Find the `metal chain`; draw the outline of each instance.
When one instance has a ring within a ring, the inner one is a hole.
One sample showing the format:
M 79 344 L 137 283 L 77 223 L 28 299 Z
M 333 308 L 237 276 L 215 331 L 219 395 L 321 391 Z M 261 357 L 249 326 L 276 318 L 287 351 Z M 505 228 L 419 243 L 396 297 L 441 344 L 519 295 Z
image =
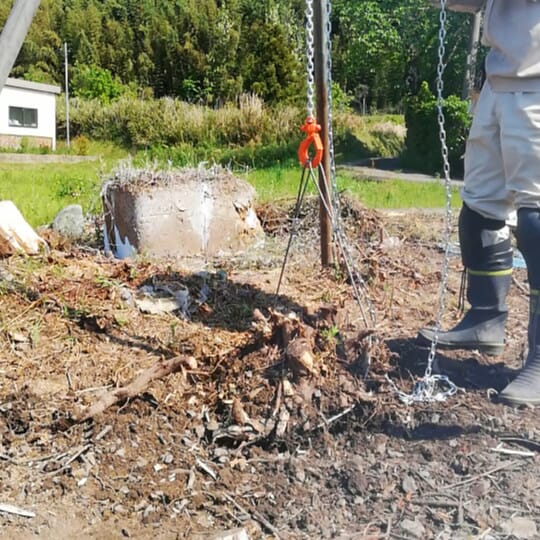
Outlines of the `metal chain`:
M 326 24 L 324 30 L 324 38 L 326 47 L 327 79 L 328 128 L 328 151 L 330 166 L 330 171 L 332 187 L 332 200 L 337 215 L 339 215 L 339 193 L 337 183 L 334 146 L 333 127 L 333 106 L 332 87 L 333 83 L 332 74 L 332 36 L 331 13 L 331 0 L 327 0 L 325 7 L 326 11 Z
M 361 276 L 360 272 L 355 268 L 352 255 L 352 248 L 348 242 L 341 223 L 341 213 L 339 209 L 338 189 L 336 179 L 335 157 L 333 143 L 332 101 L 331 89 L 332 85 L 330 0 L 325 3 L 326 15 L 326 23 L 323 37 L 325 41 L 327 61 L 327 92 L 329 124 L 326 128 L 328 132 L 328 150 L 330 161 L 330 170 L 332 177 L 332 203 L 330 209 L 314 175 L 313 169 L 309 163 L 307 179 L 306 176 L 306 167 L 303 173 L 298 195 L 295 216 L 293 224 L 298 221 L 299 207 L 302 203 L 307 185 L 307 181 L 312 180 L 319 193 L 319 197 L 323 204 L 330 218 L 334 240 L 339 248 L 348 274 L 350 279 L 354 297 L 359 305 L 361 314 L 366 327 L 371 329 L 376 327 L 375 311 L 367 292 L 367 287 Z M 314 17 L 313 0 L 306 0 L 306 37 L 307 91 L 307 115 L 313 117 L 315 88 L 314 71 L 315 58 L 314 45 Z M 293 238 L 296 234 L 297 226 L 293 225 L 291 232 L 281 271 L 276 295 L 279 291 Z M 319 170 L 320 174 L 325 175 L 324 167 L 320 166 Z M 367 312 L 364 306 L 365 302 L 368 307 Z
M 437 74 L 437 118 L 439 129 L 439 136 L 443 161 L 443 167 L 446 195 L 444 240 L 445 244 L 445 254 L 443 263 L 439 299 L 439 304 L 436 318 L 434 335 L 431 346 L 425 376 L 430 377 L 432 373 L 432 369 L 436 354 L 436 350 L 444 312 L 449 273 L 449 254 L 452 226 L 451 189 L 449 154 L 445 125 L 444 104 L 443 92 L 444 86 L 445 54 L 447 10 L 447 0 L 441 0 L 439 39 Z
M 331 0 L 327 0 L 324 7 L 325 11 L 325 26 L 323 30 L 323 35 L 326 57 L 327 81 L 326 79 L 327 93 L 328 115 L 327 137 L 328 141 L 328 151 L 330 166 L 330 176 L 332 191 L 332 212 L 326 207 L 327 214 L 331 217 L 332 230 L 335 241 L 341 252 L 346 269 L 350 279 L 354 297 L 359 306 L 365 326 L 375 328 L 376 324 L 375 310 L 367 292 L 367 287 L 360 273 L 355 267 L 351 247 L 342 226 L 340 205 L 335 160 L 333 129 L 332 72 L 332 36 L 331 13 Z M 321 167 L 321 174 L 325 174 L 324 168 Z M 367 313 L 363 305 L 367 304 Z M 325 198 L 320 195 L 325 205 Z
M 314 119 L 314 107 L 315 85 L 315 67 L 314 36 L 314 15 L 313 0 L 306 0 L 306 7 L 305 11 L 306 23 L 306 48 L 307 70 L 306 74 L 307 90 L 307 116 Z
M 445 54 L 447 11 L 447 0 L 440 0 L 438 63 L 437 70 L 437 118 L 443 163 L 446 196 L 444 238 L 445 249 L 439 293 L 439 301 L 433 336 L 424 377 L 415 384 L 411 394 L 407 394 L 397 389 L 394 383 L 390 381 L 398 393 L 400 400 L 407 404 L 422 402 L 444 401 L 458 390 L 457 386 L 444 375 L 433 375 L 433 366 L 435 362 L 437 346 L 441 329 L 442 320 L 445 310 L 446 293 L 448 284 L 452 222 L 450 165 L 445 125 L 444 104 L 443 92 L 444 86 Z

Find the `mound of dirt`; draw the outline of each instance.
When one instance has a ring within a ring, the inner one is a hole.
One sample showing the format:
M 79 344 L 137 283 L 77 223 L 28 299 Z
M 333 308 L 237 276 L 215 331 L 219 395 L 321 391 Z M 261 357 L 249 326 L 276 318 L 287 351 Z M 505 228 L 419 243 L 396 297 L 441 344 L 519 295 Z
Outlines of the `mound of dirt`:
M 59 244 L 46 256 L 27 258 L 12 257 L 1 261 L 0 458 L 0 529 L 4 538 L 86 538 L 193 539 L 234 537 L 255 539 L 498 538 L 539 538 L 540 423 L 534 410 L 514 410 L 495 403 L 492 390 L 501 389 L 518 369 L 526 333 L 527 293 L 524 270 L 517 269 L 511 294 L 507 346 L 502 357 L 495 359 L 471 351 L 438 352 L 435 368 L 447 374 L 462 390 L 444 402 L 404 405 L 394 387 L 408 394 L 425 371 L 428 351 L 415 345 L 416 331 L 435 319 L 443 256 L 437 233 L 443 230 L 439 213 L 374 213 L 348 201 L 342 207 L 343 225 L 377 323 L 367 326 L 362 311 L 368 308 L 354 299 L 348 274 L 341 265 L 322 270 L 319 263 L 316 202 L 308 201 L 298 224 L 291 223 L 291 205 L 268 205 L 258 212 L 268 236 L 264 245 L 233 259 L 173 262 L 114 260 L 89 247 Z M 457 302 L 461 273 L 459 256 L 451 258 L 445 328 L 458 320 Z M 291 226 L 297 230 L 280 290 L 276 290 Z

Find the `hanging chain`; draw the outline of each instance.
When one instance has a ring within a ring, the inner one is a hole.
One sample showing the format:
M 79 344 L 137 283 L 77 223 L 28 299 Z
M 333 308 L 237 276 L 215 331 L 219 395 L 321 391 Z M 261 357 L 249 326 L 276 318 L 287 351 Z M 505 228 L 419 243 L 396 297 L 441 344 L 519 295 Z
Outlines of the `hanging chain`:
M 327 80 L 328 126 L 328 151 L 330 166 L 330 172 L 332 187 L 332 200 L 335 212 L 339 216 L 339 193 L 337 183 L 334 146 L 333 127 L 333 114 L 332 87 L 333 83 L 332 74 L 332 37 L 331 14 L 331 0 L 327 0 L 325 7 L 326 11 L 325 18 L 326 23 L 324 30 L 324 42 L 326 46 Z
M 441 0 L 438 56 L 437 79 L 437 118 L 439 129 L 439 136 L 443 161 L 443 167 L 446 195 L 445 220 L 444 238 L 445 246 L 445 254 L 443 264 L 438 308 L 435 326 L 435 331 L 428 358 L 428 363 L 425 376 L 428 377 L 432 375 L 432 367 L 435 359 L 437 346 L 444 312 L 449 273 L 450 244 L 452 228 L 451 185 L 449 155 L 445 125 L 444 104 L 443 98 L 444 84 L 446 30 L 447 10 L 446 11 L 447 0 Z
M 449 274 L 450 248 L 452 227 L 451 186 L 449 155 L 445 125 L 444 104 L 443 92 L 444 86 L 445 54 L 447 11 L 447 0 L 440 0 L 438 61 L 437 72 L 437 118 L 443 163 L 443 167 L 446 196 L 444 237 L 445 249 L 439 293 L 439 301 L 433 336 L 424 377 L 415 384 L 411 395 L 398 390 L 394 383 L 387 378 L 396 390 L 401 400 L 405 403 L 444 401 L 458 390 L 457 386 L 444 375 L 433 375 L 433 367 L 435 362 L 437 346 L 444 313 Z
M 313 0 L 306 0 L 306 7 L 305 11 L 306 23 L 306 47 L 307 69 L 306 73 L 307 91 L 307 114 L 308 118 L 314 118 L 315 75 L 314 75 L 315 67 L 314 36 L 314 15 Z
M 332 37 L 331 14 L 331 0 L 327 0 L 325 4 L 325 12 L 324 42 L 326 47 L 327 89 L 328 117 L 328 151 L 330 166 L 330 176 L 332 191 L 332 201 L 333 213 L 326 209 L 329 215 L 333 216 L 332 223 L 334 238 L 341 252 L 351 283 L 354 296 L 359 306 L 365 326 L 375 328 L 376 324 L 375 310 L 367 292 L 367 287 L 360 273 L 355 267 L 352 250 L 342 226 L 340 205 L 335 160 L 333 129 L 333 111 L 332 88 L 333 84 L 332 73 Z M 367 304 L 367 313 L 363 305 Z M 321 169 L 323 174 L 325 169 Z M 371 342 L 371 335 L 369 341 Z
M 304 198 L 307 181 L 312 180 L 319 193 L 320 198 L 330 219 L 334 239 L 342 255 L 346 270 L 350 279 L 354 297 L 360 308 L 362 318 L 367 328 L 375 328 L 376 324 L 374 307 L 367 294 L 367 287 L 361 276 L 360 272 L 355 268 L 352 255 L 352 251 L 341 224 L 337 182 L 333 141 L 332 97 L 331 92 L 332 87 L 331 40 L 331 24 L 330 20 L 331 4 L 330 0 L 326 0 L 324 7 L 326 22 L 323 32 L 324 44 L 326 48 L 328 122 L 326 127 L 328 135 L 328 153 L 329 157 L 332 188 L 332 199 L 330 208 L 315 177 L 313 168 L 308 164 L 308 175 L 303 174 L 297 200 L 294 222 L 298 220 L 299 206 Z M 315 75 L 314 13 L 313 0 L 306 0 L 306 48 L 307 80 L 307 111 L 308 117 L 314 117 Z M 296 234 L 297 226 L 292 226 L 291 232 L 281 271 L 277 289 L 278 294 L 281 284 L 285 267 L 293 238 Z M 319 166 L 319 174 L 325 175 L 324 167 Z M 364 307 L 364 302 L 368 306 L 367 311 Z

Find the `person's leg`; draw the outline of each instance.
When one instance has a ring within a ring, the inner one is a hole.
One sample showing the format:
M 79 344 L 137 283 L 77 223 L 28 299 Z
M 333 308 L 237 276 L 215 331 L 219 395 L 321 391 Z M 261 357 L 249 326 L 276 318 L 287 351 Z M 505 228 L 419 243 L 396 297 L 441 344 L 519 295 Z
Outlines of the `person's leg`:
M 527 265 L 528 278 L 530 290 L 529 305 L 528 342 L 528 353 L 524 368 L 518 375 L 498 396 L 503 400 L 512 404 L 527 404 L 536 405 L 540 404 L 540 209 L 534 208 L 521 208 L 518 212 L 518 226 L 516 232 L 518 247 L 522 253 Z
M 512 210 L 512 196 L 506 189 L 500 141 L 500 132 L 496 97 L 486 84 L 480 96 L 467 143 L 465 159 L 465 180 L 462 192 L 463 205 L 459 219 L 459 235 L 463 265 L 467 273 L 467 298 L 472 307 L 452 330 L 438 332 L 438 344 L 443 348 L 477 349 L 490 354 L 498 354 L 503 350 L 507 310 L 505 301 L 511 281 L 512 263 L 512 253 L 510 231 L 505 222 Z M 435 329 L 425 328 L 418 333 L 418 342 L 428 345 L 434 339 Z
M 508 187 L 515 192 L 515 199 L 518 210 L 518 220 L 516 232 L 518 246 L 526 262 L 530 291 L 529 310 L 528 343 L 529 349 L 524 369 L 519 374 L 500 394 L 501 399 L 511 404 L 525 404 L 536 405 L 540 404 L 540 93 L 526 93 L 505 95 L 504 112 L 502 126 L 502 139 L 503 157 L 507 174 Z

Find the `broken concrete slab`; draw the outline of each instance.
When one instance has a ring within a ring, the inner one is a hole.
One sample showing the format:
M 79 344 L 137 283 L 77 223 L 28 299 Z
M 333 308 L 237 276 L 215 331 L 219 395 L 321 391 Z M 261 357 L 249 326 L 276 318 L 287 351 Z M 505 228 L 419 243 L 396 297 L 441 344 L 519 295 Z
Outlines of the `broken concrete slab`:
M 45 241 L 41 238 L 27 222 L 16 206 L 12 201 L 0 201 L 0 256 L 11 255 L 15 253 L 38 254 L 42 249 L 46 249 L 47 245 Z
M 119 258 L 129 257 L 137 253 L 158 257 L 206 256 L 237 254 L 265 236 L 254 209 L 255 191 L 251 185 L 221 167 L 186 169 L 173 169 L 166 171 L 155 171 L 147 169 L 135 169 L 125 166 L 115 172 L 113 178 L 104 183 L 102 194 L 105 213 L 106 247 Z

